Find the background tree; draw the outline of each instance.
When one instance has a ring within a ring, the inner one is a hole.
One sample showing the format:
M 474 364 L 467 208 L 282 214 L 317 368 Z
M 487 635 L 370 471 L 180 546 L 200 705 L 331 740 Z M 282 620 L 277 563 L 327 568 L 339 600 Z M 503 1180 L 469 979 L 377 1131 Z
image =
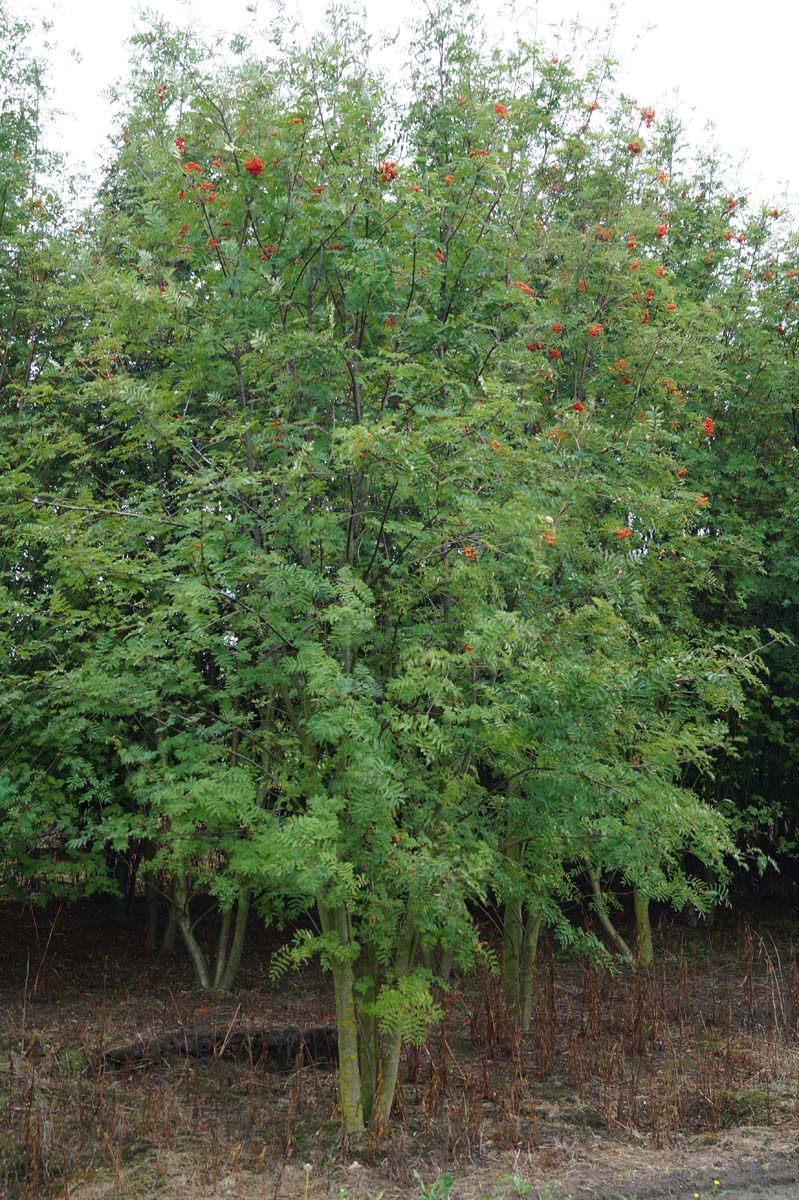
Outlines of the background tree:
M 0 766 L 0 834 L 4 864 L 2 887 L 6 894 L 43 896 L 95 889 L 107 880 L 101 846 L 79 854 L 71 840 L 83 821 L 84 806 L 106 793 L 105 752 L 86 732 L 85 723 L 54 704 L 52 684 L 71 657 L 77 630 L 58 607 L 62 580 L 47 569 L 56 533 L 38 502 L 42 489 L 61 490 L 66 484 L 59 447 L 75 438 L 64 429 L 65 398 L 76 379 L 69 351 L 85 317 L 85 294 L 79 298 L 69 260 L 81 230 L 70 228 L 69 195 L 57 193 L 51 183 L 56 162 L 41 145 L 46 89 L 41 66 L 31 46 L 32 27 L 14 18 L 3 3 L 0 9 L 0 322 L 3 332 L 0 347 L 0 503 L 4 515 L 0 537 L 0 595 L 5 616 L 2 650 L 3 687 L 0 699 L 4 750 Z

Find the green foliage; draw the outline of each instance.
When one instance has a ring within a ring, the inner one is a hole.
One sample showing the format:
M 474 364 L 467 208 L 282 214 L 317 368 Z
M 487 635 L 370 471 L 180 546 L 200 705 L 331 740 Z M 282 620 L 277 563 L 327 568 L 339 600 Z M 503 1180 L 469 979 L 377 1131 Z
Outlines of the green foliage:
M 430 1184 L 426 1185 L 418 1171 L 414 1170 L 413 1175 L 420 1189 L 419 1200 L 447 1200 L 454 1183 L 454 1177 L 448 1173 L 440 1175 Z
M 428 972 L 417 969 L 412 974 L 401 977 L 395 986 L 384 986 L 371 1008 L 371 1014 L 375 1017 L 382 1032 L 387 1033 L 399 1032 L 404 1041 L 420 1044 L 425 1040 L 429 1026 L 442 1018 L 443 1011 L 440 1005 L 434 1001 L 430 993 L 430 981 Z

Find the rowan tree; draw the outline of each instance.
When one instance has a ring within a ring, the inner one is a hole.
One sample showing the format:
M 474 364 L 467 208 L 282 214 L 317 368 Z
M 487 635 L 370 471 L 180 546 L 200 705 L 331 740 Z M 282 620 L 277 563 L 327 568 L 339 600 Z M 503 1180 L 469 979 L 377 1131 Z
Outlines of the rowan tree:
M 607 913 L 608 878 L 634 890 L 641 962 L 650 958 L 649 900 L 707 906 L 735 849 L 724 814 L 692 786 L 709 773 L 757 673 L 757 644 L 744 620 L 710 622 L 720 552 L 741 572 L 757 562 L 736 531 L 716 524 L 718 499 L 711 485 L 719 380 L 739 388 L 717 353 L 731 291 L 730 273 L 697 255 L 696 228 L 716 236 L 718 222 L 692 210 L 673 155 L 673 128 L 647 107 L 614 99 L 606 63 L 586 72 L 524 41 L 508 53 L 486 47 L 468 7 L 442 5 L 420 20 L 404 100 L 346 13 L 302 49 L 280 34 L 268 60 L 239 52 L 221 67 L 192 36 L 157 25 L 138 34 L 121 136 L 71 267 L 73 335 L 41 373 L 53 380 L 32 416 L 17 507 L 28 524 L 10 559 L 10 578 L 37 547 L 25 599 L 40 626 L 59 629 L 51 649 L 16 669 L 29 714 L 40 688 L 55 759 L 22 753 L 8 779 L 27 816 L 66 804 L 75 861 L 142 863 L 152 891 L 165 880 L 200 985 L 231 987 L 251 905 L 267 919 L 309 918 L 273 961 L 275 973 L 318 953 L 334 979 L 342 1112 L 348 1135 L 389 1122 L 403 1040 L 420 1040 L 439 1012 L 439 981 L 483 955 L 474 913 L 488 901 L 502 905 L 505 989 L 528 1024 L 538 931 L 548 926 L 564 944 L 599 946 L 567 921 L 562 902 L 588 892 L 616 951 L 633 958 Z M 197 930 L 197 894 L 213 894 L 223 915 L 215 963 Z M 705 863 L 717 882 L 702 880 L 690 862 Z

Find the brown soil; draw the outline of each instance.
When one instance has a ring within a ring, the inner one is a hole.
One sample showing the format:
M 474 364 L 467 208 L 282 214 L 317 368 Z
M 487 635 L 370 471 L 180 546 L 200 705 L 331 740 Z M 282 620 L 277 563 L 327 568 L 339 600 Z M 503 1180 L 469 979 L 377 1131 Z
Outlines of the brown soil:
M 0 942 L 7 950 L 0 986 L 0 1200 L 35 1200 L 68 1195 L 94 1200 L 155 1196 L 178 1200 L 291 1200 L 418 1200 L 540 1200 L 663 1200 L 667 1197 L 799 1200 L 799 977 L 789 933 L 774 926 L 767 937 L 742 928 L 712 934 L 662 927 L 660 967 L 639 978 L 543 953 L 534 1035 L 516 1038 L 496 982 L 488 973 L 458 982 L 444 999 L 445 1019 L 422 1047 L 407 1047 L 391 1132 L 383 1142 L 342 1147 L 334 1073 L 297 1054 L 297 1030 L 323 1032 L 333 1018 L 330 981 L 316 970 L 285 978 L 277 989 L 267 981 L 271 941 L 255 929 L 236 998 L 218 1000 L 190 990 L 188 962 L 161 960 L 142 951 L 140 931 L 107 927 L 80 911 L 46 915 L 0 907 Z M 285 1049 L 281 1062 L 261 1050 L 277 1037 Z

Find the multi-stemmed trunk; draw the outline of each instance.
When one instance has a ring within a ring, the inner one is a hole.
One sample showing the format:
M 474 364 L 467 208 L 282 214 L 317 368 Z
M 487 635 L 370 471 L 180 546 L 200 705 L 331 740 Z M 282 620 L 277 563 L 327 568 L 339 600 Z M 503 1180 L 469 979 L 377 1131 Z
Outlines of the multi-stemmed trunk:
M 210 989 L 211 981 L 206 957 L 194 933 L 189 904 L 189 895 L 186 872 L 178 870 L 175 874 L 173 882 L 173 899 L 179 928 L 191 960 L 197 983 L 202 989 Z
M 601 876 L 599 868 L 589 865 L 587 872 L 592 891 L 595 911 L 601 925 L 620 955 L 630 967 L 635 967 L 635 957 L 624 938 L 612 922 L 605 897 L 601 889 Z
M 318 908 L 322 933 L 336 933 L 339 952 L 330 954 L 330 966 L 333 977 L 337 1021 L 339 1065 L 339 1092 L 344 1125 L 347 1137 L 358 1137 L 366 1127 L 380 1132 L 388 1124 L 397 1086 L 402 1045 L 402 1030 L 399 1022 L 390 1030 L 381 1033 L 374 1012 L 374 1006 L 379 990 L 378 979 L 379 963 L 374 948 L 362 948 L 354 963 L 348 915 L 345 906 L 328 907 L 320 903 Z M 394 981 L 399 982 L 412 972 L 417 944 L 416 927 L 409 914 L 400 931 L 391 971 Z
M 538 942 L 541 928 L 541 916 L 520 898 L 506 900 L 503 916 L 502 974 L 505 996 L 522 1032 L 527 1034 L 531 1023 Z M 519 869 L 523 869 L 526 848 L 523 841 L 517 840 L 508 843 L 505 854 Z
M 177 923 L 191 959 L 197 985 L 203 989 L 224 992 L 231 991 L 242 957 L 251 897 L 250 890 L 241 888 L 235 907 L 235 923 L 233 918 L 234 908 L 226 909 L 222 914 L 215 961 L 211 965 L 195 934 L 190 912 L 187 876 L 185 872 L 177 871 L 173 881 L 173 904 Z

